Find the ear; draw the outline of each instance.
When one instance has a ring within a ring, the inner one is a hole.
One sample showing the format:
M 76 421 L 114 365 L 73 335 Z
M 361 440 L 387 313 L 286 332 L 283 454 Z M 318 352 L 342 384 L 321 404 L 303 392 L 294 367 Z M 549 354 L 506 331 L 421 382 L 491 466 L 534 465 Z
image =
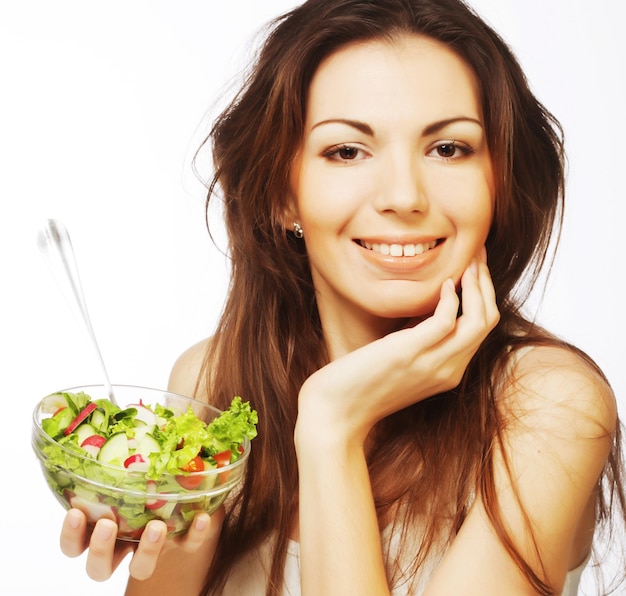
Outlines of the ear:
M 293 190 L 293 186 L 288 190 L 288 195 L 286 199 L 285 206 L 281 215 L 281 223 L 283 228 L 287 230 L 292 230 L 294 222 L 299 222 L 299 214 L 296 196 Z
M 299 222 L 300 220 L 298 205 L 297 194 L 296 190 L 299 185 L 300 157 L 299 151 L 294 157 L 290 165 L 288 174 L 289 178 L 287 194 L 284 204 L 283 212 L 280 217 L 282 228 L 288 231 L 292 231 L 295 222 Z

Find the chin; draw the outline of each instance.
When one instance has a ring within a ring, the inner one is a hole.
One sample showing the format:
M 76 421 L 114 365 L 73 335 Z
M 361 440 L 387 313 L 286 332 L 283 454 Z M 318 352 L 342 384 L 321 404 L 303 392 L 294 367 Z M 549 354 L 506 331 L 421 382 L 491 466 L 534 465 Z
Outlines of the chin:
M 391 319 L 425 319 L 432 315 L 437 305 L 437 300 L 433 300 L 432 302 L 425 304 L 423 302 L 418 305 L 414 304 L 395 304 L 391 309 L 388 304 L 387 304 L 379 310 L 377 309 L 372 313 L 382 318 Z

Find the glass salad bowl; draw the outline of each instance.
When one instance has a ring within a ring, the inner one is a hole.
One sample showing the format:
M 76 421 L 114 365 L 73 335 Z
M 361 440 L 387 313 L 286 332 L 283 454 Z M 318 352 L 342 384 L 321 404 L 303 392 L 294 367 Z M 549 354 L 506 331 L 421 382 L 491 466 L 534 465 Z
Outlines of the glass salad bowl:
M 84 512 L 91 527 L 101 518 L 108 518 L 118 523 L 118 539 L 137 542 L 149 520 L 160 519 L 167 524 L 169 535 L 183 533 L 188 527 L 198 511 L 213 513 L 242 479 L 250 452 L 250 441 L 256 434 L 256 413 L 238 397 L 233 398 L 231 408 L 223 413 L 208 404 L 166 391 L 126 385 L 113 385 L 118 408 L 108 400 L 104 386 L 94 385 L 73 388 L 48 395 L 39 402 L 33 413 L 32 445 L 48 485 L 55 496 L 66 509 L 77 508 Z

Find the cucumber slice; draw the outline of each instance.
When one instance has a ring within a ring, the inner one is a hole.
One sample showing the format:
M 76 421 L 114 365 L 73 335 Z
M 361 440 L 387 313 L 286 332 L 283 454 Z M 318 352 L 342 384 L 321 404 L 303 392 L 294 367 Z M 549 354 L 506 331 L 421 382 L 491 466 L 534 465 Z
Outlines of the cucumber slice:
M 134 438 L 137 442 L 138 445 L 146 434 L 151 434 L 156 426 L 152 425 L 148 425 L 142 421 L 136 421 L 137 426 L 133 429 L 134 431 Z
M 136 453 L 140 453 L 142 455 L 147 458 L 151 453 L 161 453 L 161 447 L 157 440 L 150 434 L 145 434 L 141 439 L 138 444 L 136 451 Z
M 129 455 L 128 439 L 125 432 L 120 432 L 112 435 L 101 448 L 98 454 L 98 461 L 121 466 L 123 462 Z
M 78 444 L 81 445 L 84 440 L 88 437 L 94 435 L 99 434 L 98 430 L 95 427 L 88 423 L 84 422 L 75 429 L 74 433 L 78 438 Z
M 91 423 L 94 427 L 100 431 L 105 431 L 108 425 L 106 417 L 103 411 L 98 408 L 92 413 L 91 418 Z

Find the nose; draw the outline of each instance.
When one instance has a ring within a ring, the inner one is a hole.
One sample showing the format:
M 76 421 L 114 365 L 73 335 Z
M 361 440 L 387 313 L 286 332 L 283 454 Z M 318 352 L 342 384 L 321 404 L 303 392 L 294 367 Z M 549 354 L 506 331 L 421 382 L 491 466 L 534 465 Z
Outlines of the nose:
M 381 161 L 381 181 L 375 207 L 380 212 L 392 212 L 403 215 L 428 211 L 428 202 L 423 181 L 423 175 L 420 171 L 418 160 L 413 152 L 399 149 L 388 155 L 387 159 Z

